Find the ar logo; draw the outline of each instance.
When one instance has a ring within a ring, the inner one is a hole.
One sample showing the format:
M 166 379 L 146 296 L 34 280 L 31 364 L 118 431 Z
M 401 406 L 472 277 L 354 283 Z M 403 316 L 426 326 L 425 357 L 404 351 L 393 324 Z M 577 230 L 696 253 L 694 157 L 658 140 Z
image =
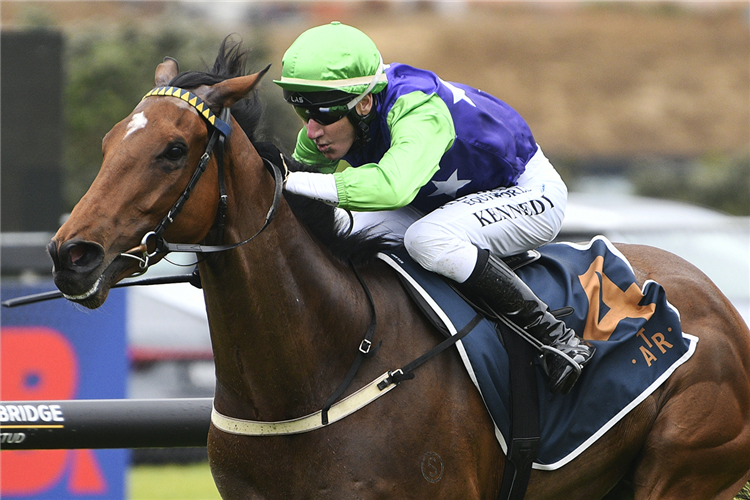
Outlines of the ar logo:
M 604 260 L 603 256 L 597 256 L 585 274 L 579 276 L 580 282 L 588 297 L 589 307 L 583 338 L 594 340 L 608 340 L 621 320 L 627 318 L 642 318 L 647 321 L 654 314 L 656 304 L 638 305 L 644 297 L 636 283 L 632 283 L 624 292 L 604 274 L 603 269 Z M 603 306 L 608 308 L 607 312 L 602 315 Z
M 650 367 L 653 362 L 657 361 L 657 356 L 653 353 L 656 352 L 654 348 L 658 348 L 658 351 L 664 354 L 674 346 L 666 340 L 664 334 L 659 332 L 654 333 L 651 337 L 651 341 L 644 333 L 644 329 L 642 328 L 637 335 L 644 343 L 639 349 L 647 365 Z M 633 358 L 632 363 L 636 364 L 637 360 Z M 669 327 L 667 331 L 671 332 L 673 328 Z

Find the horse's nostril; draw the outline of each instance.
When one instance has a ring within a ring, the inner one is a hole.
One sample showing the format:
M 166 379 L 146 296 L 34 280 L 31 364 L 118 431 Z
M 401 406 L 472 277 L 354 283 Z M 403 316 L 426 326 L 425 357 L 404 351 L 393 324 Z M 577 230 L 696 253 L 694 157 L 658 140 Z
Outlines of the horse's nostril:
M 91 242 L 72 241 L 60 245 L 58 259 L 64 268 L 70 266 L 70 270 L 87 271 L 94 269 L 102 262 L 104 255 L 104 250 L 100 245 Z
M 72 247 L 69 252 L 72 264 L 74 264 L 86 254 L 86 248 L 82 245 L 77 245 Z

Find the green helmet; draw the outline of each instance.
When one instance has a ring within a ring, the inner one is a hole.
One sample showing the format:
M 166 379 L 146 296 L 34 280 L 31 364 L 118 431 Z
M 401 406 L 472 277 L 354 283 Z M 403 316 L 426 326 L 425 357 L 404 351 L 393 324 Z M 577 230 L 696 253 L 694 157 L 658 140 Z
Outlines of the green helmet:
M 368 93 L 378 93 L 388 84 L 381 57 L 374 42 L 360 30 L 337 22 L 320 26 L 308 30 L 301 34 L 285 53 L 282 60 L 282 79 L 273 81 L 284 89 L 284 98 L 292 104 L 301 105 L 319 104 L 324 94 L 330 97 L 340 96 L 339 100 L 346 98 L 346 94 L 358 94 L 362 97 Z M 315 93 L 314 104 L 303 98 L 307 93 Z M 332 99 L 325 98 L 328 104 Z

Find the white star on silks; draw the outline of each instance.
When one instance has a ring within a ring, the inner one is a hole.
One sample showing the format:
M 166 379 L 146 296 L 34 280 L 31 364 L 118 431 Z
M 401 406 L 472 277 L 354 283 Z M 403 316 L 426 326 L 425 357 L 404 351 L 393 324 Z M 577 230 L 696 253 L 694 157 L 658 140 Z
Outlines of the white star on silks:
M 466 92 L 464 90 L 457 87 L 448 82 L 443 81 L 441 80 L 444 85 L 453 93 L 454 104 L 455 104 L 462 100 L 474 107 L 477 107 L 470 98 L 466 96 Z
M 463 187 L 471 182 L 471 180 L 459 180 L 457 176 L 458 172 L 456 169 L 446 181 L 434 181 L 432 182 L 437 188 L 435 192 L 431 193 L 428 197 L 444 194 L 455 199 L 457 195 L 457 190 Z

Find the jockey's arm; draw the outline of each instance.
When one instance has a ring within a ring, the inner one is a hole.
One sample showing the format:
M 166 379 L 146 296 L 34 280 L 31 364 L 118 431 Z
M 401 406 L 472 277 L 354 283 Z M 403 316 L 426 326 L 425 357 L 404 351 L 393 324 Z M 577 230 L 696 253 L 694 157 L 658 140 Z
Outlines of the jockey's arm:
M 413 200 L 420 188 L 428 182 L 439 168 L 439 162 L 445 152 L 452 146 L 455 136 L 453 122 L 447 107 L 437 95 L 426 95 L 420 92 L 414 92 L 399 98 L 389 112 L 387 122 L 391 136 L 390 149 L 376 162 L 368 163 L 331 174 L 309 174 L 305 180 L 304 190 L 311 193 L 297 193 L 321 199 L 330 198 L 334 186 L 337 206 L 358 211 L 370 211 L 396 209 L 405 206 Z M 316 165 L 323 172 L 333 172 L 338 163 L 329 161 L 317 151 L 314 143 L 301 131 L 294 156 L 297 160 Z

